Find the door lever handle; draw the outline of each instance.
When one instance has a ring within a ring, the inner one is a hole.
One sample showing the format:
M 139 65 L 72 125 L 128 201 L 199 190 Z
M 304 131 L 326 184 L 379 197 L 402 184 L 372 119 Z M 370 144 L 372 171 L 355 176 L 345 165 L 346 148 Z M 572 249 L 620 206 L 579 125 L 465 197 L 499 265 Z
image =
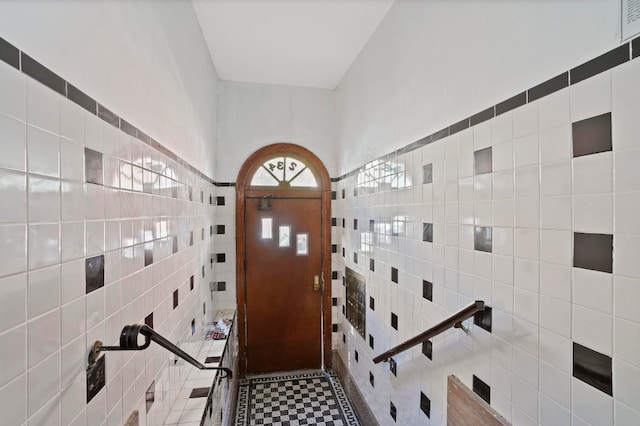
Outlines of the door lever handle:
M 314 275 L 314 284 L 313 288 L 315 291 L 319 291 L 320 289 L 320 276 L 318 275 Z

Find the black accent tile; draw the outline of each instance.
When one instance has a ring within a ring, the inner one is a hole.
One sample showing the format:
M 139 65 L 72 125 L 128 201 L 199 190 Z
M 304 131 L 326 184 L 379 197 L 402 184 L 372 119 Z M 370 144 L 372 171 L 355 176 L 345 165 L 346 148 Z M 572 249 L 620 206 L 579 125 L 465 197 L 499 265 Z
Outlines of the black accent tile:
M 611 113 L 604 114 L 576 122 L 572 124 L 573 152 L 573 156 L 576 157 L 598 153 L 612 151 L 612 134 Z
M 173 293 L 173 309 L 176 309 L 179 303 L 179 291 L 177 288 Z
M 359 354 L 357 350 L 355 350 L 355 361 L 358 362 L 359 362 Z
M 431 341 L 427 340 L 422 343 L 422 354 L 424 354 L 428 359 L 432 360 L 432 356 L 433 346 Z
M 0 38 L 0 60 L 12 66 L 18 70 L 20 66 L 20 53 L 18 49 L 14 46 L 9 43 L 4 39 Z
M 106 383 L 106 354 L 99 357 L 94 365 L 88 367 L 86 373 L 86 400 L 87 404 L 103 389 Z
M 486 227 L 474 226 L 474 250 L 492 253 L 492 227 Z
M 500 115 L 517 108 L 526 104 L 527 102 L 527 92 L 522 92 L 506 100 L 499 103 L 495 106 L 495 110 L 496 116 Z
M 373 387 L 375 386 L 374 383 L 374 376 L 370 370 L 369 375 L 369 381 L 371 386 Z
M 375 220 L 371 219 L 370 221 L 369 219 L 369 230 L 370 232 L 374 232 L 375 228 Z
M 225 201 L 225 197 L 223 196 L 217 196 L 216 199 L 216 205 L 219 206 L 224 206 L 226 202 Z
M 396 421 L 397 411 L 397 410 L 394 404 L 390 400 L 390 415 L 394 421 L 394 422 Z
M 119 128 L 119 117 L 114 113 L 102 105 L 98 103 L 98 117 L 105 121 L 106 122 L 117 128 Z
M 145 133 L 139 129 L 137 129 L 136 138 L 148 145 L 152 145 L 151 144 L 152 139 Z M 190 201 L 193 201 L 192 195 L 190 198 Z
M 85 259 L 86 292 L 88 294 L 104 286 L 104 255 L 97 256 Z
M 48 87 L 66 97 L 66 84 L 65 80 L 23 52 L 21 52 L 21 61 L 22 71 L 26 74 Z
M 396 331 L 398 328 L 398 316 L 394 313 L 392 311 L 391 316 L 391 325 Z
M 193 246 L 194 242 L 194 238 L 193 231 L 190 231 L 190 235 L 189 244 L 191 246 Z
M 226 233 L 226 226 L 224 225 L 216 225 L 216 234 L 221 235 Z
M 338 332 L 338 324 L 332 324 L 332 332 Z
M 208 387 L 203 387 L 201 388 L 193 388 L 191 392 L 189 398 L 198 398 L 207 397 L 209 393 L 210 388 Z
M 564 88 L 568 87 L 569 83 L 569 72 L 565 72 L 540 84 L 528 90 L 528 103 L 538 99 L 551 94 Z
M 176 235 L 172 236 L 172 253 L 174 254 L 178 252 L 178 239 Z
M 204 203 L 204 193 L 201 189 L 200 194 L 200 202 L 203 203 Z
M 430 418 L 430 409 L 431 403 L 429 398 L 422 392 L 420 392 L 420 410 L 428 417 L 426 418 Z
M 93 99 L 69 83 L 67 83 L 67 98 L 70 100 L 93 114 L 97 114 L 97 102 Z
M 209 232 L 210 236 L 213 236 L 213 226 L 210 226 L 210 234 Z
M 338 271 L 332 271 L 332 276 L 331 274 L 332 280 L 337 280 L 338 278 Z
M 394 376 L 397 376 L 397 365 L 396 361 L 392 358 L 389 358 L 389 368 L 391 372 Z
M 337 192 L 335 191 L 331 191 L 331 200 L 336 200 L 337 198 Z
M 102 185 L 103 183 L 103 154 L 99 152 L 92 150 L 88 148 L 84 148 L 85 160 L 85 181 L 88 183 L 92 183 Z
M 337 244 L 332 244 L 331 249 L 331 253 L 333 254 L 337 253 Z
M 580 268 L 610 273 L 612 273 L 613 257 L 612 259 L 613 249 L 613 235 L 607 234 L 595 234 L 574 232 L 574 247 L 573 266 Z
M 206 315 L 206 302 L 203 302 L 203 315 Z
M 424 165 L 423 166 L 423 184 L 428 184 L 433 182 L 433 178 L 432 163 Z
M 466 118 L 454 124 L 449 127 L 449 134 L 452 135 L 466 129 L 470 127 L 470 121 L 469 117 Z
M 344 246 L 342 249 L 342 256 L 344 259 L 346 252 Z
M 570 70 L 571 84 L 575 84 L 626 62 L 630 60 L 629 49 L 629 44 L 626 43 L 618 47 L 593 59 Z
M 226 281 L 218 281 L 217 284 L 217 291 L 226 291 Z
M 426 242 L 433 242 L 433 224 L 431 223 L 423 223 L 423 241 Z
M 373 311 L 375 311 L 375 299 L 371 296 L 370 295 L 369 302 L 369 308 Z
M 337 218 L 333 217 L 331 219 L 331 226 L 337 226 Z
M 432 134 L 430 138 L 430 143 L 444 138 L 448 136 L 449 136 L 449 129 L 448 127 L 443 129 Z
M 201 228 L 201 240 L 202 242 L 205 238 L 205 232 L 204 228 Z
M 146 316 L 144 322 L 148 327 L 153 328 L 154 326 L 154 316 L 152 311 L 150 314 Z
M 356 197 L 357 197 L 358 194 L 357 187 L 354 187 L 353 190 L 353 196 Z
M 608 356 L 574 342 L 573 343 L 573 376 L 582 381 L 613 397 L 612 378 L 612 358 Z
M 358 221 L 359 220 L 355 219 L 353 221 L 353 226 L 354 230 L 357 230 L 358 228 Z
M 190 290 L 193 290 L 194 288 L 194 275 L 190 276 Z
M 479 124 L 492 118 L 495 116 L 495 111 L 493 106 L 490 107 L 482 111 L 471 116 L 469 120 L 470 120 L 470 125 L 473 126 Z
M 478 395 L 488 404 L 490 404 L 490 386 L 480 379 L 477 376 L 473 375 L 473 380 L 472 384 L 474 392 Z
M 343 332 L 342 337 L 343 344 L 344 343 L 346 343 L 346 336 Z
M 374 272 L 375 270 L 375 263 L 374 259 L 370 259 L 369 266 L 370 271 Z
M 393 267 L 391 269 L 391 281 L 395 283 L 398 283 L 398 269 Z
M 474 324 L 487 331 L 491 333 L 492 329 L 492 308 L 485 306 L 484 310 L 477 312 L 474 316 Z
M 193 318 L 190 325 L 191 327 L 191 335 L 194 335 L 196 330 L 195 323 L 195 318 Z
M 353 256 L 353 260 L 356 265 L 358 262 L 358 256 L 357 252 L 354 252 Z
M 146 405 L 146 412 L 147 414 L 150 410 L 155 400 L 155 380 L 151 382 L 151 383 L 146 391 L 145 395 Z
M 374 338 L 370 333 L 369 335 L 369 345 L 371 349 L 374 349 Z
M 634 59 L 640 56 L 640 37 L 639 37 L 637 38 L 636 38 L 631 42 L 632 46 L 632 58 L 634 58 Z
M 342 218 L 342 228 L 346 228 L 346 219 L 344 218 Z
M 206 357 L 205 362 L 205 364 L 214 363 L 220 363 L 218 362 L 222 359 L 221 358 L 220 356 L 213 356 L 209 357 Z
M 150 265 L 153 264 L 153 244 L 152 242 L 150 243 L 146 243 L 144 247 L 144 265 L 145 267 Z
M 136 137 L 137 133 L 137 129 L 132 125 L 125 120 L 121 118 L 120 121 L 120 129 L 127 134 L 131 136 Z
M 474 152 L 474 174 L 477 175 L 492 172 L 492 148 L 488 147 Z
M 342 189 L 341 192 L 341 196 L 343 200 L 346 196 L 346 192 L 345 189 Z
M 209 204 L 212 205 L 213 205 L 213 197 L 210 193 L 209 200 Z
M 206 266 L 202 265 L 201 274 L 203 279 L 205 276 L 205 267 Z
M 332 300 L 332 306 L 337 306 L 338 304 L 338 299 L 337 297 L 333 297 Z
M 429 300 L 429 301 L 433 301 L 433 285 L 430 281 L 423 280 L 423 284 L 422 289 L 423 298 Z

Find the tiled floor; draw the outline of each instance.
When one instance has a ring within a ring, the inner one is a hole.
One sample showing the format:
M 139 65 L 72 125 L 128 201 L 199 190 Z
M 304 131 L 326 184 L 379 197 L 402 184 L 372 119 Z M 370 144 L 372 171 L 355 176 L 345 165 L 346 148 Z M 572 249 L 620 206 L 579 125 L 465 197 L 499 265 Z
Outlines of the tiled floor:
M 236 422 L 236 426 L 263 425 L 325 425 L 336 426 L 359 425 L 355 414 L 337 377 L 333 373 L 328 374 L 315 370 L 282 373 L 247 377 L 240 381 Z
M 216 372 L 215 370 L 200 370 L 193 367 L 190 372 L 185 383 L 164 423 L 165 425 L 178 426 L 200 426 L 205 408 L 210 388 L 213 383 Z M 226 340 L 213 340 L 206 337 L 210 334 L 206 329 L 203 332 L 203 342 L 199 352 L 195 358 L 199 361 L 207 366 L 218 366 L 218 362 L 225 348 Z M 231 318 L 233 315 L 233 311 L 221 311 L 215 314 L 214 319 L 225 318 Z

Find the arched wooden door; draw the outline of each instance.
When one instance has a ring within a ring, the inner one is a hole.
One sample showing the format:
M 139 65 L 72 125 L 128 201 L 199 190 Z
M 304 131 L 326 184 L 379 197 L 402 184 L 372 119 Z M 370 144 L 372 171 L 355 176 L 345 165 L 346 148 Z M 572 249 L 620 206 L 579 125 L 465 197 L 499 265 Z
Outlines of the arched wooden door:
M 331 345 L 330 198 L 330 181 L 326 170 L 318 158 L 306 149 L 292 144 L 275 144 L 257 151 L 245 162 L 238 176 L 236 205 L 237 289 L 240 369 L 243 374 L 316 368 L 329 365 Z

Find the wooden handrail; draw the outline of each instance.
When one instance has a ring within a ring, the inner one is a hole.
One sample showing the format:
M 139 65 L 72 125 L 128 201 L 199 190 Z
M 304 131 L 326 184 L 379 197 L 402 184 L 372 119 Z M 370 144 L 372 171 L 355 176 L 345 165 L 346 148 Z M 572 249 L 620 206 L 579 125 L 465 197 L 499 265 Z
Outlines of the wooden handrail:
M 387 361 L 391 357 L 423 342 L 447 330 L 452 327 L 457 328 L 463 328 L 462 322 L 476 313 L 485 309 L 484 301 L 475 301 L 469 305 L 437 324 L 420 334 L 404 342 L 373 358 L 373 362 L 377 364 L 383 361 Z

